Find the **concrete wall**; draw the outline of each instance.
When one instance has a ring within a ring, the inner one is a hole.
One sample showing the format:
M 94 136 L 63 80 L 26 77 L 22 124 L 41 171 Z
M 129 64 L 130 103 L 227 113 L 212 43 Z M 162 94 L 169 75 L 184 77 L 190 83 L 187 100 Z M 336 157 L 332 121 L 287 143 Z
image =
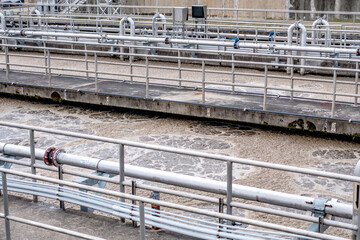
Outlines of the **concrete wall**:
M 288 3 L 287 5 L 288 0 L 257 0 L 253 1 L 245 0 L 127 0 L 126 3 L 128 5 L 143 6 L 168 6 L 166 7 L 173 6 L 190 7 L 193 5 L 206 5 L 210 8 L 228 8 L 232 9 L 236 8 L 253 9 L 287 9 Z M 227 11 L 223 12 L 217 11 L 212 11 L 207 13 L 212 16 L 225 17 L 236 17 L 236 11 Z M 258 12 L 252 14 L 252 17 L 259 18 L 264 18 L 266 13 Z M 237 17 L 251 17 L 250 13 L 239 12 Z M 171 14 L 171 10 L 166 11 L 161 8 L 160 13 Z M 279 14 L 272 16 L 270 14 L 266 16 L 272 17 L 278 17 L 283 16 Z
M 189 7 L 193 5 L 206 5 L 210 8 L 224 8 L 261 9 L 274 9 L 283 10 L 287 9 L 296 10 L 329 11 L 343 11 L 347 12 L 356 11 L 360 12 L 360 0 L 284 0 L 120 0 L 127 5 L 144 6 L 176 6 Z M 213 16 L 236 17 L 235 11 L 226 11 L 222 13 L 215 11 L 211 11 L 209 14 Z M 259 12 L 250 14 L 248 13 L 239 12 L 238 17 L 246 17 L 265 18 L 265 14 Z M 275 14 L 266 14 L 266 18 L 284 18 L 283 14 Z M 309 18 L 307 17 L 316 18 L 316 16 L 308 14 L 299 14 L 298 18 Z M 171 10 L 166 11 L 161 9 L 161 13 L 171 14 Z M 291 19 L 295 17 L 290 14 Z M 337 18 L 342 17 L 338 15 Z

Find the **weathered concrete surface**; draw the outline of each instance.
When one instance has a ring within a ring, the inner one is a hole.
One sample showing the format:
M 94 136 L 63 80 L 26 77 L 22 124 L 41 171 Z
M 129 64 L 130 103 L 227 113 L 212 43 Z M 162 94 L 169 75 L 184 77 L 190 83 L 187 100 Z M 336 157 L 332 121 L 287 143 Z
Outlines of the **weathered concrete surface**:
M 47 203 L 42 202 L 34 203 L 28 199 L 14 196 L 9 196 L 10 215 L 19 217 L 71 230 L 106 239 L 119 239 L 136 240 L 140 238 L 140 232 L 139 228 L 133 228 L 130 221 L 122 223 L 117 219 L 95 214 L 87 213 L 72 209 L 62 210 L 57 206 Z M 15 222 L 10 222 L 11 232 L 11 239 L 18 240 L 38 240 L 42 239 L 61 240 L 74 240 L 79 238 L 66 235 Z M 162 230 L 157 231 L 147 228 L 146 231 L 146 239 L 152 240 L 183 239 L 190 239 L 182 235 L 169 233 Z M 0 219 L 0 239 L 5 239 L 4 219 Z M 0 206 L 3 206 L 3 199 L 1 196 L 0 201 Z
M 262 111 L 263 97 L 259 94 L 246 94 L 242 93 L 234 94 L 210 91 L 206 93 L 206 104 L 201 104 L 201 90 L 178 88 L 165 85 L 150 85 L 150 98 L 145 98 L 145 83 L 134 83 L 104 80 L 99 82 L 99 92 L 94 92 L 94 82 L 79 78 L 59 76 L 53 76 L 53 86 L 48 88 L 48 77 L 40 74 L 27 74 L 11 72 L 9 78 L 15 80 L 11 83 L 2 81 L 0 85 L 0 93 L 32 97 L 90 104 L 111 106 L 157 112 L 212 119 L 218 119 L 289 128 L 294 128 L 312 131 L 328 132 L 356 136 L 360 134 L 360 116 L 359 107 L 346 104 L 336 104 L 335 118 L 330 118 L 331 102 L 315 102 L 298 99 L 294 100 L 272 97 L 268 98 L 267 111 Z M 4 72 L 0 74 L 1 79 L 5 79 Z

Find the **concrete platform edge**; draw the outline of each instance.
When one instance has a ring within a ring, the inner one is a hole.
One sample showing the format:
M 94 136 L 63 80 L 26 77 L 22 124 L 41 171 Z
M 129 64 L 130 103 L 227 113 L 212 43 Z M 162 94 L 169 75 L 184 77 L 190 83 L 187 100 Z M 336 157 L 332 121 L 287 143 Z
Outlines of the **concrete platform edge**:
M 57 102 L 65 101 L 72 102 L 96 105 L 100 105 L 132 109 L 194 117 L 232 121 L 261 125 L 272 126 L 289 129 L 297 129 L 314 132 L 319 132 L 359 137 L 360 129 L 360 122 L 329 118 L 325 118 L 313 116 L 305 116 L 293 114 L 269 112 L 256 110 L 217 106 L 206 105 L 186 102 L 179 102 L 157 99 L 111 94 L 86 91 L 48 87 L 40 87 L 21 84 L 0 82 L 0 93 L 8 94 L 18 96 L 32 97 L 38 99 L 51 99 Z

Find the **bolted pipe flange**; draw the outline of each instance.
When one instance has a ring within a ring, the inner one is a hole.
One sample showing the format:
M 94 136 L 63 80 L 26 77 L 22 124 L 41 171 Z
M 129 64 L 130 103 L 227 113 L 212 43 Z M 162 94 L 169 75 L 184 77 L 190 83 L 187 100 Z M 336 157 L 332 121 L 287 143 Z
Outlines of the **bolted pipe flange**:
M 52 166 L 53 165 L 52 154 L 56 149 L 55 147 L 50 147 L 47 149 L 46 150 L 44 154 L 44 163 L 49 166 Z
M 56 159 L 58 155 L 58 154 L 63 153 L 66 151 L 62 149 L 58 149 L 54 147 L 50 147 L 45 151 L 44 156 L 44 163 L 49 166 L 59 166 L 59 164 Z
M 20 32 L 21 37 L 22 36 L 26 36 L 25 29 L 21 29 Z

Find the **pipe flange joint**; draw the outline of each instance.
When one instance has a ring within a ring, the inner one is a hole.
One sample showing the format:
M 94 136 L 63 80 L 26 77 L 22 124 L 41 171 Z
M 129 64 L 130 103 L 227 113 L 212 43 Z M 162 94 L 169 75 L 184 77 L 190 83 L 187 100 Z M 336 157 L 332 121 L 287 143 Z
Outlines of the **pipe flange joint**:
M 165 44 L 170 44 L 170 39 L 171 38 L 167 37 L 165 39 Z
M 21 29 L 20 32 L 20 36 L 26 36 L 25 29 Z
M 53 165 L 53 161 L 52 156 L 53 152 L 57 149 L 54 147 L 50 147 L 47 149 L 46 150 L 44 154 L 44 162 L 47 166 L 51 166 Z
M 239 42 L 239 38 L 235 38 L 234 45 L 234 49 L 239 49 L 238 42 Z
M 66 151 L 62 149 L 58 149 L 54 147 L 50 147 L 45 151 L 44 156 L 44 163 L 48 166 L 59 166 L 59 162 L 58 164 L 57 159 L 58 154 L 63 153 Z
M 52 156 L 53 165 L 57 167 L 60 165 L 62 165 L 58 163 L 57 158 L 60 153 L 65 153 L 65 150 L 63 149 L 55 149 L 55 151 L 53 151 Z
M 356 56 L 360 56 L 360 49 L 359 47 L 356 51 Z

